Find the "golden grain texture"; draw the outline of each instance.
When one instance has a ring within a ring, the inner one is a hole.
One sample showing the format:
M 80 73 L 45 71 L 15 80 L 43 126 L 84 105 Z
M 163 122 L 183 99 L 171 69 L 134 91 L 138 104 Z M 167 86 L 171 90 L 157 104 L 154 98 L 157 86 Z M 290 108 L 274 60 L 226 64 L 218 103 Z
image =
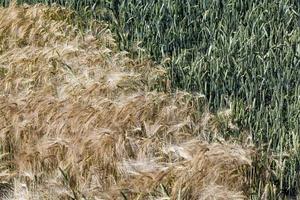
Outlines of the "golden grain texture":
M 225 141 L 220 137 L 221 123 L 232 124 L 229 127 L 236 128 L 232 123 L 229 111 L 214 115 L 207 112 L 200 95 L 194 95 L 184 92 L 169 92 L 167 76 L 165 70 L 159 66 L 155 66 L 149 61 L 138 61 L 128 58 L 125 52 L 118 51 L 111 33 L 102 25 L 92 25 L 84 34 L 70 22 L 75 13 L 60 7 L 47 7 L 42 5 L 30 6 L 17 6 L 13 4 L 8 8 L 0 8 L 0 101 L 1 181 L 5 186 L 11 185 L 11 192 L 7 193 L 3 185 L 0 191 L 11 199 L 197 199 L 201 200 L 218 199 L 246 199 L 248 187 L 245 172 L 251 165 L 251 152 L 247 146 Z M 208 134 L 215 138 L 220 142 L 208 142 Z M 165 92 L 154 90 L 159 85 Z M 203 113 L 196 111 L 201 105 Z

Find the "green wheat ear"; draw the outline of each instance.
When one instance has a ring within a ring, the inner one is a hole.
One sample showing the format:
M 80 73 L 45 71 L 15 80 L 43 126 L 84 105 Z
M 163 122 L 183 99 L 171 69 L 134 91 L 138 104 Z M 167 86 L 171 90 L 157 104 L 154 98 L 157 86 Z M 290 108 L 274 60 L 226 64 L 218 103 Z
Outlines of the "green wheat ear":
M 0 67 L 0 78 L 4 78 L 6 74 L 8 71 L 6 68 Z

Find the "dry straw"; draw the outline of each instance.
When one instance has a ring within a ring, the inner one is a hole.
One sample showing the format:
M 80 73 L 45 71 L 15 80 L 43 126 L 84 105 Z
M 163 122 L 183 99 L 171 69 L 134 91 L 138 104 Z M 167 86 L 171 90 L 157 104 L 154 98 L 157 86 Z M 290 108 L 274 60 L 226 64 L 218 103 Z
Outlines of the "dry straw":
M 7 8 L 0 8 L 0 133 L 2 155 L 0 179 L 3 183 L 0 190 L 4 196 L 10 195 L 12 199 L 199 199 L 245 199 L 248 190 L 245 170 L 251 166 L 251 150 L 231 142 L 208 142 L 206 135 L 213 132 L 215 138 L 219 137 L 219 126 L 215 117 L 207 112 L 198 113 L 199 97 L 183 92 L 160 92 L 150 89 L 160 86 L 168 91 L 166 74 L 163 69 L 148 62 L 141 62 L 129 59 L 124 52 L 118 52 L 112 36 L 108 29 L 92 26 L 88 33 L 81 33 L 71 22 L 75 14 L 63 8 L 38 5 L 30 7 L 26 6 L 18 6 L 14 4 Z M 230 114 L 226 113 L 225 119 L 230 122 Z M 99 30 L 97 36 L 93 35 L 95 28 Z M 7 192 L 10 184 L 12 192 Z

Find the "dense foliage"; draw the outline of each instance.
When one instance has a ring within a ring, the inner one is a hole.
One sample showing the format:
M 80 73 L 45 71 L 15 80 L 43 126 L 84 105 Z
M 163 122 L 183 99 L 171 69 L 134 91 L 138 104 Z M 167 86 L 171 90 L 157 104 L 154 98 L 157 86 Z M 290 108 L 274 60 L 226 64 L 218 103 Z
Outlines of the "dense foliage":
M 143 57 L 149 54 L 156 61 L 161 63 L 169 70 L 173 88 L 178 88 L 190 91 L 203 93 L 206 97 L 212 110 L 216 111 L 225 107 L 231 107 L 234 111 L 236 121 L 241 129 L 224 133 L 228 137 L 241 137 L 250 134 L 260 152 L 254 172 L 268 171 L 264 178 L 259 177 L 253 182 L 254 193 L 260 197 L 264 192 L 267 184 L 272 195 L 285 195 L 296 196 L 300 187 L 300 27 L 300 3 L 296 0 L 204 0 L 155 0 L 151 1 L 141 0 L 106 1 L 96 0 L 74 1 L 76 0 L 25 1 L 29 3 L 46 2 L 50 4 L 56 2 L 77 10 L 85 21 L 91 18 L 105 20 L 109 23 L 117 38 L 121 49 L 130 51 L 133 56 Z M 8 5 L 8 0 L 2 0 L 2 5 Z

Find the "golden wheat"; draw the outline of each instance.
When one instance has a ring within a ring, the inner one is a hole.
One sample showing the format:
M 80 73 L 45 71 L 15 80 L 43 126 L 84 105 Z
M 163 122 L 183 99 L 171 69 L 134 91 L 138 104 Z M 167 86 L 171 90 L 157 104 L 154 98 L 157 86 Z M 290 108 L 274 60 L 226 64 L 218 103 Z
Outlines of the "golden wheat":
M 202 199 L 246 199 L 248 187 L 244 169 L 251 167 L 251 151 L 233 142 L 227 142 L 221 138 L 217 117 L 206 112 L 198 113 L 199 105 L 205 110 L 205 104 L 200 103 L 202 97 L 183 92 L 170 93 L 165 71 L 159 66 L 154 66 L 150 61 L 142 62 L 128 58 L 125 52 L 118 52 L 111 33 L 103 26 L 96 36 L 91 33 L 82 33 L 71 22 L 74 13 L 60 7 L 49 8 L 41 5 L 31 6 L 18 6 L 14 4 L 7 8 L 0 8 L 0 132 L 2 156 L 1 160 L 2 172 L 0 176 L 3 183 L 11 183 L 13 190 L 10 199 Z M 214 133 L 214 137 L 223 142 L 211 142 L 207 140 L 208 133 Z M 164 87 L 166 92 L 151 90 L 158 85 Z M 231 123 L 229 112 L 223 118 Z

